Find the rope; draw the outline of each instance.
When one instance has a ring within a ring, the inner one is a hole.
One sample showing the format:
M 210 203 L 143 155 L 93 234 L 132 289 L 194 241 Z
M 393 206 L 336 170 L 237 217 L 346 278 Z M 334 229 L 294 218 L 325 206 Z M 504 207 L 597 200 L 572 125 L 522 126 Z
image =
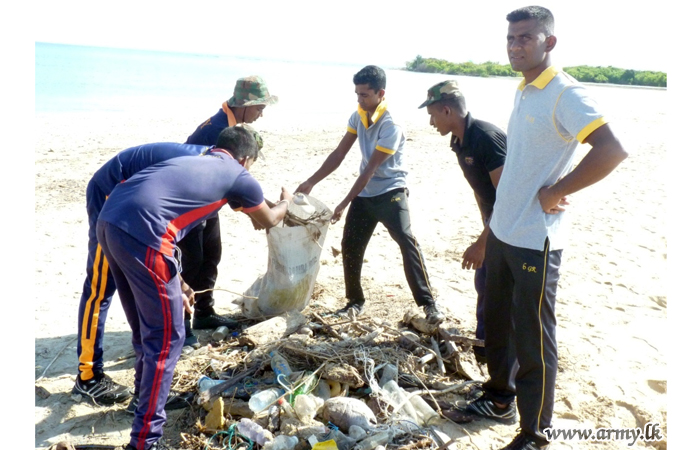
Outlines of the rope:
M 228 430 L 216 432 L 209 440 L 208 438 L 205 450 L 210 450 L 210 445 L 217 436 L 224 436 L 224 450 L 235 450 L 240 448 L 244 448 L 247 450 L 253 450 L 254 444 L 252 440 L 245 436 L 238 433 L 235 423 L 230 426 Z M 244 442 L 237 442 L 233 445 L 232 441 L 236 438 L 241 438 Z

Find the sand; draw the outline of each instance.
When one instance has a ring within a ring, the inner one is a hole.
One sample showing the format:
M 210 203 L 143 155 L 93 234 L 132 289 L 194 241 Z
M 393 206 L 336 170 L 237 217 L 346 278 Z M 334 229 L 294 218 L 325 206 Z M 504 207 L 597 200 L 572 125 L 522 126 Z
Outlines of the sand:
M 663 436 L 667 432 L 667 301 L 663 276 L 667 267 L 664 205 L 667 196 L 663 169 L 667 148 L 658 129 L 666 124 L 666 91 L 597 88 L 608 98 L 616 120 L 611 123 L 632 155 L 607 179 L 571 197 L 571 244 L 564 250 L 557 302 L 559 358 L 554 424 L 560 427 L 641 427 L 650 422 L 660 423 Z M 163 114 L 130 115 L 102 112 L 87 114 L 36 114 L 35 162 L 35 249 L 34 295 L 35 307 L 35 385 L 49 392 L 48 398 L 35 396 L 35 448 L 45 448 L 58 441 L 126 444 L 132 418 L 118 408 L 100 408 L 71 398 L 70 392 L 77 370 L 76 343 L 77 304 L 83 279 L 87 245 L 87 225 L 84 192 L 88 179 L 101 164 L 123 148 L 147 142 L 180 141 L 208 114 L 189 110 L 164 119 Z M 428 126 L 426 118 L 409 122 L 406 127 L 412 226 L 422 248 L 439 304 L 449 314 L 449 321 L 469 333 L 475 330 L 473 272 L 461 270 L 461 254 L 480 231 L 478 209 L 445 138 Z M 251 169 L 269 199 L 278 197 L 281 185 L 292 190 L 318 167 L 344 134 L 345 123 L 288 125 L 279 118 L 266 117 L 256 124 L 266 141 L 266 159 Z M 369 314 L 384 315 L 396 324 L 404 312 L 414 305 L 404 277 L 398 248 L 380 225 L 370 243 L 363 274 Z M 217 287 L 241 293 L 266 269 L 267 251 L 264 233 L 253 229 L 246 217 L 225 208 L 221 214 L 224 254 Z M 106 327 L 105 352 L 107 370 L 117 380 L 128 384 L 133 378 L 133 359 L 117 360 L 130 351 L 130 331 L 119 303 L 114 301 Z M 331 252 L 340 248 L 343 220 L 329 229 L 321 259 L 321 269 L 316 283 L 325 290 L 316 302 L 330 309 L 343 306 L 342 261 Z M 314 189 L 313 194 L 332 209 L 344 197 L 358 173 L 359 151 L 354 148 L 341 168 Z M 517 428 L 481 420 L 464 426 L 470 437 L 460 442 L 460 448 L 498 448 L 512 440 Z M 606 443 L 557 442 L 553 448 L 628 448 L 626 440 Z M 217 312 L 233 312 L 233 293 L 217 292 Z M 491 116 L 484 114 L 476 116 L 505 128 L 509 110 Z M 657 102 L 649 109 L 614 98 L 637 98 L 640 105 Z M 177 414 L 170 414 L 169 424 L 177 422 Z M 654 447 L 666 448 L 665 440 Z M 582 156 L 588 147 L 578 149 Z

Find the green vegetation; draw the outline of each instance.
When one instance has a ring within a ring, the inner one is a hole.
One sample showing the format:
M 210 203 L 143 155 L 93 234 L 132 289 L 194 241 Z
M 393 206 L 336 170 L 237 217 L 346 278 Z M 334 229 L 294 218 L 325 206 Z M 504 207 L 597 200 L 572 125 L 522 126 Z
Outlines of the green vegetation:
M 604 83 L 628 85 L 667 87 L 667 74 L 663 72 L 628 70 L 612 67 L 573 66 L 575 67 L 564 67 L 564 71 L 568 73 L 579 81 L 583 82 Z M 458 63 L 453 63 L 445 60 L 432 58 L 424 58 L 419 55 L 412 61 L 406 63 L 406 70 L 410 71 L 486 77 L 493 76 L 506 76 L 517 77 L 522 75 L 512 70 L 510 66 L 491 62 L 476 64 L 472 62 Z

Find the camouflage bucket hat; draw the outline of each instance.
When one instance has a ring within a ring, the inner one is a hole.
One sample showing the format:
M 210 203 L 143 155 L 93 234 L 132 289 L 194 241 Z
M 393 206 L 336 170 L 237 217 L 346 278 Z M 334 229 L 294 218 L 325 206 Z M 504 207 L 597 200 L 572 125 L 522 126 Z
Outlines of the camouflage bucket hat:
M 428 89 L 428 93 L 426 101 L 417 108 L 422 108 L 441 100 L 462 96 L 456 80 L 447 80 L 437 84 Z
M 246 123 L 245 123 L 235 125 L 245 129 L 251 133 L 254 137 L 258 146 L 258 152 L 257 156 L 264 161 L 265 159 L 264 154 L 263 156 L 262 150 L 264 143 L 263 139 L 257 131 L 253 127 Z
M 237 80 L 233 95 L 228 101 L 229 107 L 243 107 L 263 104 L 268 105 L 275 104 L 278 100 L 278 96 L 271 96 L 268 91 L 266 84 L 260 76 L 249 76 Z

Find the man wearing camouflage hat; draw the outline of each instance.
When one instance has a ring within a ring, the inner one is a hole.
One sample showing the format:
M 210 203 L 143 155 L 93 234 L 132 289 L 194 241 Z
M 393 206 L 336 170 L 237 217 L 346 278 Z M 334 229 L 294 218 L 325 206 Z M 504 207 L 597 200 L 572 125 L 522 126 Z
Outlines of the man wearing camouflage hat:
M 484 308 L 486 273 L 484 263 L 488 225 L 495 201 L 497 187 L 505 160 L 506 152 L 506 136 L 504 132 L 492 124 L 473 118 L 467 110 L 464 96 L 460 90 L 456 81 L 449 80 L 438 83 L 429 89 L 427 99 L 419 108 L 427 107 L 427 111 L 430 116 L 430 124 L 443 136 L 451 132 L 450 144 L 465 177 L 473 190 L 476 201 L 480 211 L 484 228 L 478 239 L 469 246 L 463 254 L 462 269 L 475 269 L 474 281 L 477 298 L 476 314 L 477 318 L 476 338 L 484 340 Z M 478 362 L 485 362 L 484 347 L 473 347 Z
M 266 84 L 260 76 L 248 76 L 237 80 L 232 97 L 224 103 L 217 113 L 202 123 L 188 139 L 185 143 L 199 145 L 215 145 L 218 135 L 224 128 L 241 123 L 252 123 L 263 116 L 263 111 L 267 105 L 277 104 L 278 97 L 269 94 Z
M 182 254 L 183 278 L 196 292 L 207 291 L 196 295 L 193 321 L 187 313 L 185 320 L 186 341 L 184 346 L 193 346 L 197 344 L 197 339 L 191 329 L 214 329 L 220 326 L 235 327 L 237 323 L 215 313 L 213 291 L 218 273 L 217 267 L 221 259 L 222 248 L 218 215 L 207 220 L 192 230 L 178 244 Z M 225 102 L 216 114 L 203 122 L 187 140 L 186 144 L 207 145 L 215 145 L 220 132 L 227 127 L 251 123 L 262 117 L 265 106 L 277 103 L 279 97 L 270 95 L 265 82 L 258 76 L 248 76 L 237 80 L 232 97 Z

